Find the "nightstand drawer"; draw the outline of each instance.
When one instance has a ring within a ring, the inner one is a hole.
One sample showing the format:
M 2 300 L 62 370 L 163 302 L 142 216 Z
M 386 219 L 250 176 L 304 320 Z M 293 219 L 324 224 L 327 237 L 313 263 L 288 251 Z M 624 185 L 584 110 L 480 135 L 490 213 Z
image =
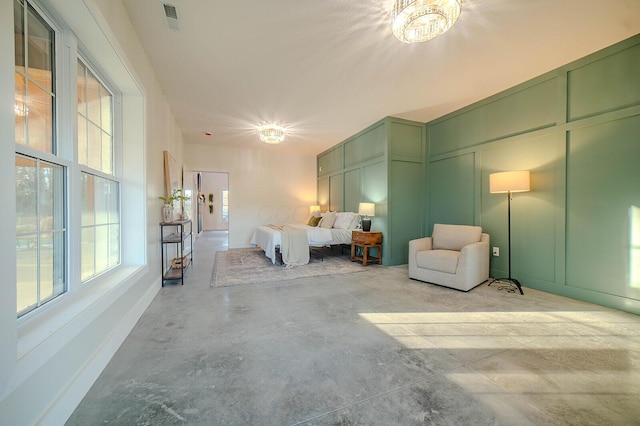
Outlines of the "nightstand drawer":
M 352 230 L 352 241 L 363 244 L 382 244 L 382 232 L 368 232 L 357 230 Z

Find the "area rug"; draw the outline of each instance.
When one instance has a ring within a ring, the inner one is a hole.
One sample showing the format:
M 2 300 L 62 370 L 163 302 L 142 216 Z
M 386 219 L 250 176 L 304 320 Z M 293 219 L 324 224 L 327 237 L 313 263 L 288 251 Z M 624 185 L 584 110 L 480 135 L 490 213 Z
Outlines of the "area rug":
M 270 259 L 266 257 L 263 250 L 256 248 L 245 248 L 216 252 L 210 287 L 220 287 L 290 280 L 300 278 L 361 272 L 370 267 L 378 267 L 378 265 L 372 265 L 364 267 L 358 262 L 350 262 L 350 255 L 341 254 L 339 248 L 312 252 L 308 264 L 289 268 L 282 265 L 273 264 Z

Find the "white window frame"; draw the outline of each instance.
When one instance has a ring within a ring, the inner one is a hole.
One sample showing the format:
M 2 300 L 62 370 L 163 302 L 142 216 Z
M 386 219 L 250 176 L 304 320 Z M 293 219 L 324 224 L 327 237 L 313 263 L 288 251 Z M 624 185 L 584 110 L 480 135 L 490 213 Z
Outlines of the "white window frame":
M 6 293 L 14 295 L 11 301 L 4 300 L 2 304 L 10 311 L 2 316 L 7 326 L 2 333 L 3 339 L 16 342 L 15 352 L 1 359 L 12 362 L 21 374 L 15 375 L 7 382 L 7 387 L 16 387 L 24 380 L 40 372 L 41 368 L 52 355 L 66 349 L 84 327 L 100 319 L 115 303 L 131 301 L 130 292 L 141 297 L 123 316 L 113 319 L 127 324 L 138 319 L 160 288 L 160 272 L 149 266 L 149 237 L 153 241 L 158 239 L 151 235 L 157 227 L 149 226 L 147 209 L 146 110 L 147 100 L 145 83 L 127 59 L 127 54 L 109 29 L 107 20 L 93 1 L 66 0 L 64 5 L 43 0 L 32 0 L 30 3 L 49 24 L 52 16 L 58 18 L 52 28 L 63 31 L 56 33 L 56 43 L 60 50 L 55 62 L 60 73 L 65 66 L 72 69 L 63 83 L 59 74 L 57 81 L 58 118 L 67 116 L 73 125 L 55 129 L 59 141 L 70 138 L 71 143 L 59 145 L 58 156 L 52 162 L 68 167 L 66 177 L 68 197 L 76 197 L 79 192 L 79 169 L 73 162 L 77 148 L 76 139 L 76 63 L 79 54 L 86 54 L 93 64 L 100 64 L 100 76 L 107 78 L 118 91 L 113 115 L 117 118 L 113 136 L 127 145 L 114 145 L 114 159 L 115 171 L 122 183 L 120 190 L 121 230 L 120 267 L 108 271 L 92 280 L 90 285 L 80 285 L 80 257 L 67 256 L 68 291 L 50 302 L 18 318 L 14 327 L 10 326 L 15 315 L 15 288 Z M 67 235 L 69 253 L 77 253 L 80 249 L 80 234 L 76 232 Z M 80 223 L 80 207 L 67 210 L 68 223 Z M 117 329 L 110 341 L 117 344 L 126 339 L 126 327 Z M 1 120 L 12 128 L 13 117 Z M 14 133 L 3 130 L 3 134 L 10 140 Z M 12 235 L 15 227 L 5 225 L 2 229 L 10 229 Z M 14 191 L 9 188 L 8 192 L 15 199 Z M 44 11 L 49 6 L 52 13 Z M 127 156 L 122 154 L 126 146 Z M 15 279 L 13 270 L 9 275 Z M 53 160 L 49 155 L 44 160 Z M 2 22 L 13 21 L 13 17 Z
M 74 142 L 74 156 L 78 170 L 76 181 L 80 187 L 80 180 L 83 173 L 116 182 L 118 183 L 119 224 L 120 230 L 118 239 L 119 255 L 119 261 L 117 265 L 97 273 L 83 281 L 81 277 L 81 270 L 79 277 L 81 285 L 86 285 L 102 275 L 122 265 L 122 180 L 121 173 L 122 167 L 120 159 L 121 157 L 117 154 L 121 152 L 122 141 L 121 134 L 121 121 L 115 117 L 122 117 L 121 110 L 121 97 L 119 93 L 115 91 L 112 85 L 103 77 L 102 73 L 97 71 L 86 58 L 81 49 L 77 49 L 75 65 L 79 60 L 83 64 L 112 96 L 112 109 L 111 113 L 112 121 L 112 174 L 106 173 L 79 162 L 78 155 L 77 110 L 77 96 L 74 97 L 75 113 L 73 122 L 76 136 Z M 81 207 L 81 201 L 78 195 L 78 211 Z M 77 82 L 77 72 L 69 72 L 74 76 Z M 79 257 L 78 261 L 81 269 L 81 260 Z M 80 224 L 80 234 L 83 228 Z
M 63 170 L 63 197 L 64 201 L 63 216 L 63 221 L 65 232 L 64 248 L 63 283 L 64 289 L 61 294 L 43 301 L 39 300 L 33 308 L 20 312 L 16 312 L 17 319 L 24 318 L 35 312 L 39 311 L 62 298 L 70 290 L 69 267 L 70 258 L 69 247 L 69 179 L 72 162 L 64 155 L 64 151 L 61 147 L 60 127 L 59 123 L 62 109 L 61 100 L 64 96 L 64 87 L 61 83 L 59 76 L 59 71 L 63 66 L 62 51 L 63 41 L 62 30 L 42 9 L 37 3 L 29 0 L 24 0 L 26 10 L 31 6 L 41 19 L 47 23 L 54 33 L 54 54 L 52 59 L 53 65 L 52 75 L 53 73 L 52 88 L 54 93 L 53 114 L 52 152 L 41 151 L 26 145 L 14 143 L 15 149 L 14 156 L 18 154 L 60 166 Z M 28 57 L 28 51 L 25 51 L 25 56 Z
M 68 297 L 78 292 L 89 284 L 103 287 L 117 285 L 121 280 L 112 281 L 112 277 L 126 277 L 119 270 L 123 264 L 123 230 L 124 214 L 122 204 L 123 193 L 122 136 L 122 95 L 100 70 L 95 67 L 72 32 L 64 29 L 62 23 L 55 22 L 36 0 L 25 0 L 54 31 L 54 53 L 53 62 L 55 68 L 53 86 L 55 90 L 54 104 L 53 153 L 36 150 L 28 146 L 15 144 L 15 154 L 20 154 L 61 166 L 64 170 L 64 196 L 65 200 L 64 219 L 66 234 L 65 238 L 64 283 L 65 289 L 63 293 L 30 310 L 17 315 L 19 325 L 41 316 L 48 315 L 47 311 L 57 312 Z M 80 218 L 81 198 L 79 194 L 81 172 L 118 182 L 119 190 L 120 225 L 119 242 L 119 264 L 82 282 L 81 277 L 81 261 Z M 112 95 L 112 154 L 113 174 L 108 174 L 78 163 L 77 96 L 77 62 L 80 60 Z

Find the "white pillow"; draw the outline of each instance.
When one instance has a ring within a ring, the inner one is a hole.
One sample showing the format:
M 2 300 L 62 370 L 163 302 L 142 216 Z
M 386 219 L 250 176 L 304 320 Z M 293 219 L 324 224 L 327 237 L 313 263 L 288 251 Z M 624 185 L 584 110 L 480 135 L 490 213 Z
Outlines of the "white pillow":
M 318 225 L 318 227 L 325 228 L 332 228 L 335 222 L 336 218 L 336 212 L 326 212 L 320 221 Z
M 353 220 L 353 213 L 351 212 L 338 212 L 336 215 L 336 219 L 334 225 L 333 223 L 333 228 L 340 229 L 351 229 L 349 228 Z

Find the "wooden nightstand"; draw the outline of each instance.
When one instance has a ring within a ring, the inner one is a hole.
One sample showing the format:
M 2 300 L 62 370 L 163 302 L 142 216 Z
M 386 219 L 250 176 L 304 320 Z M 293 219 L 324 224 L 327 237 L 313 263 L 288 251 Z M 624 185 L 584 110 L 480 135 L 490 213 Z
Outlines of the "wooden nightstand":
M 369 261 L 376 261 L 380 265 L 382 261 L 382 232 L 369 231 L 353 230 L 352 232 L 351 255 L 351 261 L 355 261 L 358 260 L 362 262 L 363 266 L 366 266 Z M 373 257 L 369 255 L 369 250 L 372 248 L 377 248 L 378 252 L 378 257 Z M 360 247 L 362 250 L 362 256 L 356 256 L 356 247 Z

